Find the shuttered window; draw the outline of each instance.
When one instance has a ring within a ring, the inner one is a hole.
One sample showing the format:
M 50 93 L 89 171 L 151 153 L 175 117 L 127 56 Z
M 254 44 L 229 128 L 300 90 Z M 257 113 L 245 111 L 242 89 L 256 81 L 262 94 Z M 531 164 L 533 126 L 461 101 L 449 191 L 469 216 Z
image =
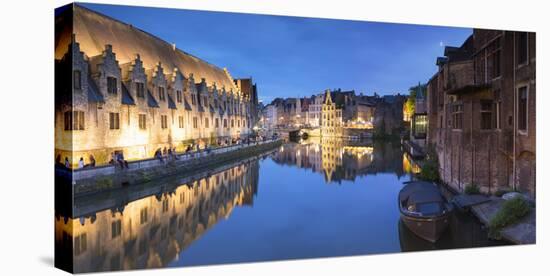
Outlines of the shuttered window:
M 64 129 L 67 130 L 84 130 L 85 128 L 85 113 L 82 111 L 68 111 L 64 113 Z
M 109 122 L 110 128 L 111 130 L 120 129 L 120 117 L 119 113 L 109 113 Z

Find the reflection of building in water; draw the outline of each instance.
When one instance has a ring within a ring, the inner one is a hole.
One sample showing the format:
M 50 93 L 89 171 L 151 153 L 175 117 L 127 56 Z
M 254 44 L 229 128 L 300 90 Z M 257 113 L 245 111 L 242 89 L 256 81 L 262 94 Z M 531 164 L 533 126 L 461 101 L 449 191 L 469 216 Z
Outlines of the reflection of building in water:
M 228 218 L 235 206 L 250 205 L 257 190 L 259 165 L 257 161 L 242 164 L 217 174 L 180 186 L 171 192 L 148 197 L 134 201 L 122 207 L 100 211 L 89 217 L 72 219 L 57 218 L 56 223 L 56 241 L 60 247 L 69 249 L 72 244 L 75 272 L 84 272 L 163 267 L 173 260 L 177 259 L 180 253 L 222 218 Z
M 335 181 L 339 183 L 343 180 L 355 180 L 356 177 L 362 175 L 389 172 L 395 173 L 399 177 L 403 175 L 402 152 L 399 147 L 383 144 L 361 143 L 354 143 L 346 140 L 334 138 L 325 138 L 316 140 L 312 139 L 302 144 L 289 143 L 281 146 L 280 150 L 274 153 L 272 158 L 276 163 L 292 165 L 297 167 L 310 169 L 315 172 L 323 174 L 327 183 Z

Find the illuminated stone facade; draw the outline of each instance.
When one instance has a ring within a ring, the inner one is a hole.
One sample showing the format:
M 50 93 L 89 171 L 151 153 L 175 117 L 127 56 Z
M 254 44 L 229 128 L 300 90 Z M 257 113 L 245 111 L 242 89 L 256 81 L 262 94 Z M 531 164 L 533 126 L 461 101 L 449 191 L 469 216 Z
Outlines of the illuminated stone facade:
M 226 143 L 235 138 L 249 135 L 257 119 L 257 91 L 252 79 L 233 79 L 227 70 L 219 68 L 184 52 L 170 44 L 134 27 L 76 5 L 70 5 L 68 9 L 56 16 L 56 107 L 55 111 L 56 155 L 62 161 L 66 156 L 73 168 L 81 157 L 88 163 L 92 155 L 99 165 L 110 161 L 112 152 L 122 152 L 127 160 L 150 158 L 157 149 L 174 148 L 181 152 L 192 142 L 199 145 Z
M 330 90 L 326 90 L 324 102 L 322 106 L 321 117 L 321 137 L 339 137 L 343 135 L 342 110 L 336 107 L 336 103 L 333 102 L 331 95 Z
M 307 97 L 295 98 L 277 98 L 263 108 L 262 112 L 263 120 L 263 126 L 270 128 L 289 128 L 293 129 L 300 128 L 321 128 L 323 107 L 326 103 L 326 91 L 324 92 Z M 341 115 L 341 124 L 343 128 L 360 129 L 372 129 L 374 120 L 376 105 L 381 99 L 375 96 L 366 96 L 362 94 L 356 95 L 354 90 L 346 91 L 339 89 L 329 90 L 332 102 Z

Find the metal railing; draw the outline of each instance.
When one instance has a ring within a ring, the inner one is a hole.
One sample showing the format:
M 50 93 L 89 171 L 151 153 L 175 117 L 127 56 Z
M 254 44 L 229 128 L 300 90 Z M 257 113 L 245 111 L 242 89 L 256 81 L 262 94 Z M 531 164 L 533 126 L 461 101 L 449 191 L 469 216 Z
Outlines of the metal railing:
M 164 164 L 164 165 L 171 164 L 181 165 L 183 163 L 187 163 L 193 160 L 199 161 L 200 159 L 211 156 L 245 149 L 278 141 L 281 138 L 278 138 L 251 142 L 203 149 L 180 153 L 176 153 L 171 156 L 169 155 L 163 155 L 162 159 L 155 157 L 130 161 L 127 162 L 129 168 L 122 168 L 118 162 L 114 164 L 108 164 L 92 167 L 88 167 L 70 170 L 71 169 L 62 169 L 56 168 L 56 174 L 72 174 L 73 180 L 78 180 L 96 176 L 107 175 L 116 173 L 118 171 L 132 171 L 140 169 L 155 167 Z

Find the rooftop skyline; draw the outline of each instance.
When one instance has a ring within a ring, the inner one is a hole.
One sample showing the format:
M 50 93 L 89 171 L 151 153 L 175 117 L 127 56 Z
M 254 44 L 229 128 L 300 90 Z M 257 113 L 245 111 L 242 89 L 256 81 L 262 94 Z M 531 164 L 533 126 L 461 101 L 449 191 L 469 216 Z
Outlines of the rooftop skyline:
M 217 66 L 227 67 L 233 78 L 252 77 L 258 85 L 259 99 L 267 104 L 277 97 L 309 96 L 330 89 L 354 90 L 358 93 L 385 95 L 399 93 L 407 93 L 409 87 L 428 80 L 436 71 L 435 58 L 443 54 L 444 45 L 460 46 L 473 30 L 469 28 L 461 28 L 310 18 L 215 12 L 159 8 L 120 6 L 97 4 L 81 4 L 84 6 L 144 30 L 170 43 L 175 43 L 178 48 Z

